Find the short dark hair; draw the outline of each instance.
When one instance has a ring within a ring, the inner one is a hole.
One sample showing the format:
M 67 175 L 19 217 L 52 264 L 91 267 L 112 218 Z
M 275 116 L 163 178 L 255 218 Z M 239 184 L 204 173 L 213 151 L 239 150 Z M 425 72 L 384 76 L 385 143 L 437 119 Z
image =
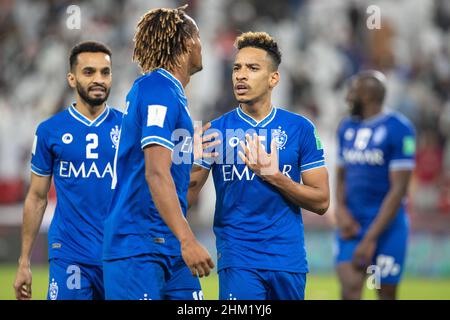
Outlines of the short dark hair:
M 104 44 L 100 42 L 96 41 L 86 41 L 79 43 L 76 45 L 71 49 L 69 58 L 70 70 L 73 70 L 74 67 L 77 63 L 77 58 L 80 53 L 87 52 L 102 52 L 112 57 L 112 53 L 110 49 Z
M 267 52 L 267 54 L 271 57 L 276 71 L 281 62 L 281 56 L 282 56 L 277 43 L 268 33 L 264 32 L 247 32 L 242 34 L 236 39 L 235 43 L 235 47 L 240 50 L 246 47 L 252 47 L 261 49 Z
M 386 78 L 384 74 L 379 71 L 375 70 L 365 70 L 357 73 L 357 79 L 360 80 L 368 91 L 374 101 L 379 104 L 383 103 L 386 93 Z

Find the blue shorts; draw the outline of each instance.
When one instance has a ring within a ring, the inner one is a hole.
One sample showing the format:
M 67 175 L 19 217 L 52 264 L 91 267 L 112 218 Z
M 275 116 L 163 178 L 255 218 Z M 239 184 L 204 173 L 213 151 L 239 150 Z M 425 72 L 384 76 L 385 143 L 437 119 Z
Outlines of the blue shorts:
M 49 261 L 49 284 L 47 298 L 49 300 L 104 300 L 103 273 L 102 266 L 96 265 L 89 265 L 71 262 L 64 260 L 54 258 Z
M 157 254 L 150 254 L 114 260 L 104 261 L 104 275 L 106 299 L 111 300 L 203 300 L 203 295 L 198 277 L 194 277 L 184 262 L 181 256 L 168 256 Z
M 380 273 L 380 284 L 398 284 L 400 281 L 404 267 L 408 235 L 408 227 L 406 223 L 404 224 L 396 224 L 390 227 L 380 235 L 372 262 L 373 266 L 377 266 Z M 357 246 L 362 239 L 368 228 L 363 228 L 355 238 L 348 240 L 343 240 L 337 233 L 337 246 L 335 254 L 335 260 L 336 264 L 352 261 L 353 254 Z M 372 266 L 371 271 L 368 275 L 373 274 L 373 268 Z
M 236 268 L 232 267 L 219 270 L 219 300 L 304 300 L 304 296 L 306 283 L 306 273 L 296 273 L 281 271 Z

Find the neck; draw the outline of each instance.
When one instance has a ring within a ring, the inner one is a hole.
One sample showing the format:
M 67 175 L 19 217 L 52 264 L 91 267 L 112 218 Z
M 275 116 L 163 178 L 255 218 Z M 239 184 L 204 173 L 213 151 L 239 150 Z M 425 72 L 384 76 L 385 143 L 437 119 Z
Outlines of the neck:
M 261 121 L 262 120 L 271 112 L 272 106 L 270 98 L 265 101 L 261 101 L 250 103 L 241 103 L 240 106 L 244 112 L 251 116 L 251 117 L 257 121 Z
M 371 105 L 366 108 L 365 109 L 362 114 L 362 119 L 365 120 L 366 120 L 375 116 L 381 112 L 381 106 L 377 104 L 372 104 L 374 105 Z
M 183 87 L 185 89 L 190 80 L 190 76 L 191 77 L 187 69 L 187 67 L 180 67 L 172 70 L 167 70 L 178 80 L 179 80 Z
M 75 108 L 82 114 L 89 119 L 92 120 L 96 119 L 104 110 L 106 107 L 106 103 L 100 104 L 101 105 L 92 106 L 85 102 L 81 97 L 77 96 Z

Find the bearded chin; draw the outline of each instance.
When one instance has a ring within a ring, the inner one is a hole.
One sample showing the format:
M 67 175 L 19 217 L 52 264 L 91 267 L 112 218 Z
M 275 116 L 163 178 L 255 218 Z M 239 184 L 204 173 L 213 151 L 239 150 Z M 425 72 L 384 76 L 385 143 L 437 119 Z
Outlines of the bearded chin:
M 351 115 L 354 117 L 361 118 L 362 116 L 363 104 L 361 102 L 357 101 L 355 101 L 352 106 L 351 111 Z
M 108 89 L 107 88 L 106 93 L 104 98 L 93 98 L 89 97 L 88 92 L 78 83 L 77 82 L 76 87 L 77 91 L 79 95 L 87 104 L 91 106 L 95 106 L 102 105 L 108 98 L 110 91 L 110 89 Z

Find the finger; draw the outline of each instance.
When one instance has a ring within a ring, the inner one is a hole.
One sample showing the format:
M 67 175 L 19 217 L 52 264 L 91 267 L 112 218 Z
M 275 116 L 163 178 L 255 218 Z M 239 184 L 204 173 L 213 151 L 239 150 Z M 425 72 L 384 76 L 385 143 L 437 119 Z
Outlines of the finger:
M 255 148 L 253 140 L 250 135 L 247 134 L 246 137 L 247 144 L 246 149 L 247 152 L 246 153 L 248 159 L 251 164 L 256 164 L 257 158 L 257 153 L 255 152 Z
M 246 166 L 250 167 L 250 164 L 248 160 L 244 154 L 243 155 L 242 151 L 238 151 L 238 155 L 244 163 Z
M 21 289 L 20 291 L 20 295 L 23 297 L 28 297 L 29 293 L 26 289 Z
M 194 126 L 194 135 L 196 136 L 200 136 L 202 132 L 202 128 L 196 123 Z
M 253 135 L 253 140 L 256 151 L 256 155 L 258 160 L 260 159 L 261 152 L 260 151 L 260 141 L 259 137 L 255 132 Z
M 221 143 L 221 141 L 219 140 L 215 140 L 215 141 L 203 143 L 202 147 L 204 150 L 211 147 L 215 146 Z
M 205 134 L 202 138 L 202 143 L 207 142 L 217 137 L 218 137 L 219 134 L 216 132 L 206 135 Z
M 276 139 L 272 139 L 271 143 L 271 147 L 270 154 L 273 155 L 278 156 L 276 143 L 275 140 Z
M 203 132 L 207 131 L 211 126 L 211 122 L 208 122 L 203 126 L 202 131 Z
M 199 278 L 202 278 L 205 274 L 206 272 L 203 267 L 202 263 L 200 263 L 196 265 L 197 273 Z
M 190 270 L 192 275 L 195 277 L 197 277 L 197 271 L 195 267 L 189 267 Z
M 203 269 L 204 271 L 204 275 L 205 277 L 209 276 L 210 272 L 211 271 L 207 261 L 204 261 L 202 264 Z
M 213 152 L 209 153 L 203 153 L 203 156 L 202 154 L 203 159 L 208 158 L 214 158 L 218 156 L 219 155 L 218 152 Z
M 249 148 L 249 145 L 245 145 L 245 144 L 242 140 L 240 143 L 241 147 L 244 151 L 247 161 L 245 161 L 246 165 L 255 163 L 254 162 L 254 160 L 251 154 L 251 152 Z M 238 153 L 241 152 L 240 150 Z
M 215 265 L 212 259 L 210 258 L 207 259 L 208 266 L 212 269 L 216 266 Z

